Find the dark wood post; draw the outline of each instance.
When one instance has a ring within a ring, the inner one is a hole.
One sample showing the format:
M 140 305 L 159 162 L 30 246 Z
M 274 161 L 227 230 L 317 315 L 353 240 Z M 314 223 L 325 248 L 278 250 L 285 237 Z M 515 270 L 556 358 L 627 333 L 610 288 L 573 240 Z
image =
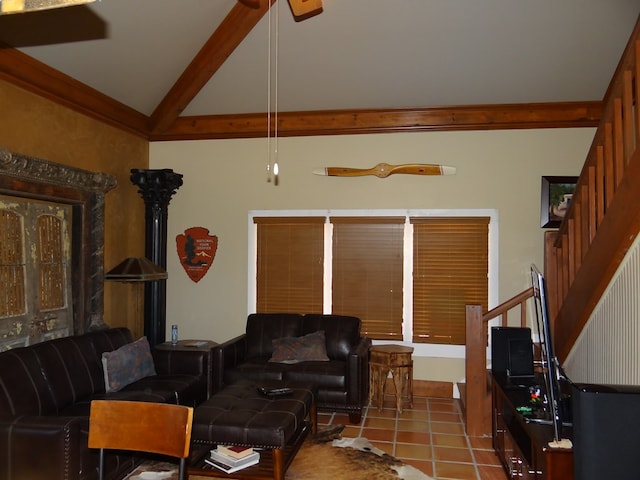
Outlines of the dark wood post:
M 145 256 L 150 260 L 166 270 L 167 248 L 167 229 L 168 207 L 172 196 L 183 183 L 182 175 L 175 173 L 170 169 L 151 170 L 147 169 L 131 169 L 131 183 L 139 187 L 139 192 L 145 202 Z M 144 333 L 148 340 L 151 347 L 164 342 L 166 338 L 166 280 L 158 280 L 145 283 L 144 326 Z

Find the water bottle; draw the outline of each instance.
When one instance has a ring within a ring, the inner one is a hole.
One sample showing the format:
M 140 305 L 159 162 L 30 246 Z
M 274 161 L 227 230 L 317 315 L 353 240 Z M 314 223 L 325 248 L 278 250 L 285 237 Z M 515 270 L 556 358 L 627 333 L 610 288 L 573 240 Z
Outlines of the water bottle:
M 178 326 L 174 324 L 171 328 L 171 342 L 174 346 L 175 345 L 178 343 Z

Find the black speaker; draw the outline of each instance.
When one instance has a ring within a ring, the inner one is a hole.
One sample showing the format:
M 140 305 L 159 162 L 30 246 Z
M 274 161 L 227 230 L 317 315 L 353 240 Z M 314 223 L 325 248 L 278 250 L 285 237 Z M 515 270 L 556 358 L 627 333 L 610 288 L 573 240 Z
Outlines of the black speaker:
M 571 398 L 573 426 L 574 478 L 578 480 L 630 479 L 640 478 L 637 468 L 638 449 L 640 444 L 640 387 L 632 386 L 578 384 L 573 386 Z
M 492 327 L 491 332 L 491 349 L 492 371 L 496 373 L 504 373 L 512 377 L 533 376 L 534 372 L 533 357 L 533 345 L 531 335 L 531 329 L 526 327 Z

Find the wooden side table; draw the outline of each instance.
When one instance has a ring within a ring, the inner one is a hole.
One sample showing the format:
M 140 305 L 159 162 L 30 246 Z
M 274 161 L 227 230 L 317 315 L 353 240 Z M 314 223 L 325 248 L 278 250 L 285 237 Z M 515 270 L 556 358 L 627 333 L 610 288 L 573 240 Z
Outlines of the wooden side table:
M 370 348 L 370 354 L 369 363 L 370 367 L 369 404 L 371 404 L 374 396 L 377 397 L 378 410 L 382 410 L 386 381 L 390 371 L 396 392 L 396 408 L 401 414 L 403 398 L 407 397 L 410 408 L 413 406 L 412 402 L 413 398 L 412 387 L 413 367 L 412 354 L 415 348 L 398 345 L 393 345 L 375 345 Z

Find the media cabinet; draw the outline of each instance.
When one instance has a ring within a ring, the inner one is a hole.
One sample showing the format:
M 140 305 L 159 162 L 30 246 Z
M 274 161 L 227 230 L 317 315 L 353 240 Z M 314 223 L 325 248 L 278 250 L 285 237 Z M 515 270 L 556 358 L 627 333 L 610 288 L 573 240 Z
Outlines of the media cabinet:
M 501 372 L 489 373 L 492 386 L 492 424 L 493 446 L 506 472 L 509 479 L 560 480 L 573 480 L 573 453 L 571 449 L 549 448 L 548 443 L 554 439 L 553 425 L 530 423 L 515 408 L 519 406 L 525 405 L 530 397 L 528 387 L 522 387 Z M 562 438 L 571 438 L 572 433 L 570 428 L 564 427 Z

